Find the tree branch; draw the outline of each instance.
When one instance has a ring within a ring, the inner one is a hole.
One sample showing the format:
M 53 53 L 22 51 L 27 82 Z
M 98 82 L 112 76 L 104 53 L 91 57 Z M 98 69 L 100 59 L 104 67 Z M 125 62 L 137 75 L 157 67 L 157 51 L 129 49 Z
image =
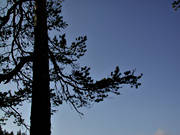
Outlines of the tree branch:
M 23 125 L 27 130 L 30 130 L 28 125 L 26 124 L 25 123 L 23 117 L 22 119 L 22 115 L 15 109 L 16 108 L 10 107 L 14 112 L 14 117 L 17 118 L 18 122 L 17 120 L 18 123 Z
M 6 81 L 5 84 L 9 82 L 13 77 L 14 76 L 21 70 L 24 65 L 25 64 L 30 61 L 32 61 L 33 57 L 34 56 L 23 56 L 25 57 L 21 57 L 20 60 L 20 61 L 14 69 L 10 72 L 6 74 L 0 74 L 0 84 L 2 81 Z
M 31 1 L 33 0 L 20 0 L 16 2 L 15 2 L 12 7 L 8 9 L 7 13 L 8 14 L 2 17 L 0 15 L 0 22 L 1 20 L 0 27 L 1 28 L 3 26 L 9 21 L 10 17 L 10 16 L 16 8 L 17 6 L 23 2 Z

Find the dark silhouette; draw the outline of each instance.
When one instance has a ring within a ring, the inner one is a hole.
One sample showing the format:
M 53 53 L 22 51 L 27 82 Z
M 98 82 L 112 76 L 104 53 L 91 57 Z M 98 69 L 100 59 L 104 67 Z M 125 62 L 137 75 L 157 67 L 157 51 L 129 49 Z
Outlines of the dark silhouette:
M 35 31 L 34 53 L 33 66 L 33 72 L 32 91 L 32 95 L 31 116 L 31 120 L 30 135 L 41 134 L 43 130 L 45 134 L 50 135 L 51 116 L 50 94 L 49 81 L 50 81 L 49 72 L 49 66 L 48 49 L 50 52 L 48 45 L 48 34 L 47 21 L 46 0 L 37 0 L 35 4 L 36 10 L 35 9 L 36 22 L 34 31 Z M 38 121 L 37 119 L 38 116 Z
M 24 101 L 28 101 L 32 102 L 31 106 L 31 117 L 30 134 L 32 135 L 46 133 L 44 134 L 51 135 L 51 116 L 56 110 L 54 107 L 58 106 L 65 102 L 69 102 L 78 113 L 82 114 L 78 109 L 78 108 L 89 105 L 94 102 L 99 102 L 104 100 L 111 93 L 118 95 L 120 94 L 119 89 L 124 84 L 126 84 L 137 88 L 142 84 L 137 81 L 142 77 L 142 74 L 138 76 L 134 75 L 134 71 L 127 71 L 121 74 L 118 66 L 109 76 L 98 81 L 93 80 L 89 75 L 90 68 L 86 66 L 80 67 L 77 60 L 85 54 L 86 50 L 86 44 L 87 37 L 83 36 L 77 37 L 75 41 L 72 44 L 68 45 L 66 41 L 66 37 L 64 33 L 60 35 L 54 35 L 60 33 L 62 29 L 66 28 L 67 24 L 63 20 L 61 13 L 62 0 L 39 0 L 35 1 L 29 0 L 9 0 L 6 7 L 0 9 L 1 14 L 0 19 L 0 45 L 1 49 L 0 62 L 1 66 L 0 71 L 0 82 L 8 83 L 11 82 L 15 82 L 18 90 L 0 91 L 0 108 L 4 113 L 4 117 L 1 118 L 1 122 L 5 123 L 5 119 L 13 115 L 18 126 L 23 124 L 26 128 L 29 128 L 22 117 L 17 108 L 21 106 Z
M 2 129 L 1 125 L 0 128 L 0 135 L 14 135 L 14 133 L 12 132 L 9 133 L 8 131 Z M 19 130 L 16 135 L 26 135 L 26 134 L 21 132 L 21 130 Z
M 0 135 L 14 135 L 14 133 L 12 132 L 10 133 L 5 130 L 4 131 L 0 125 Z
M 174 10 L 178 10 L 179 7 L 180 9 L 180 0 L 175 0 L 172 4 L 172 8 L 173 6 Z

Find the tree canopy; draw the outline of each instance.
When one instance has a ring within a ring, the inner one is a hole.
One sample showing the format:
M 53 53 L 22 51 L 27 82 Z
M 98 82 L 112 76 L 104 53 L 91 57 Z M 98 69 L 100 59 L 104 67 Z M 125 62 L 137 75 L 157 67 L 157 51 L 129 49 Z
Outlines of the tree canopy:
M 121 94 L 119 90 L 124 85 L 129 85 L 132 87 L 138 88 L 141 84 L 139 81 L 143 74 L 135 75 L 135 70 L 129 70 L 121 74 L 119 67 L 116 67 L 114 71 L 109 74 L 110 75 L 99 80 L 94 80 L 90 75 L 90 67 L 79 65 L 79 59 L 87 52 L 86 45 L 87 36 L 79 36 L 70 44 L 67 43 L 66 34 L 61 31 L 68 26 L 64 20 L 61 13 L 62 7 L 62 0 L 43 0 L 45 5 L 41 6 L 36 0 L 7 0 L 5 6 L 0 8 L 0 83 L 15 83 L 17 88 L 6 91 L 1 89 L 0 94 L 0 109 L 4 112 L 4 116 L 0 118 L 1 123 L 5 123 L 5 120 L 11 116 L 14 116 L 15 122 L 19 125 L 23 125 L 28 128 L 18 109 L 26 101 L 32 102 L 32 96 L 33 82 L 36 83 L 33 77 L 35 69 L 34 62 L 38 57 L 36 51 L 35 44 L 37 44 L 39 53 L 43 55 L 46 53 L 40 45 L 42 40 L 38 36 L 42 36 L 47 32 L 47 36 L 46 40 L 48 41 L 47 53 L 49 66 L 48 69 L 50 93 L 51 115 L 56 111 L 56 107 L 64 103 L 70 103 L 78 113 L 82 114 L 78 108 L 88 106 L 94 103 L 102 102 L 111 93 L 117 95 Z M 40 24 L 47 26 L 47 31 L 41 33 L 38 30 L 44 30 Z M 40 21 L 44 19 L 44 23 Z

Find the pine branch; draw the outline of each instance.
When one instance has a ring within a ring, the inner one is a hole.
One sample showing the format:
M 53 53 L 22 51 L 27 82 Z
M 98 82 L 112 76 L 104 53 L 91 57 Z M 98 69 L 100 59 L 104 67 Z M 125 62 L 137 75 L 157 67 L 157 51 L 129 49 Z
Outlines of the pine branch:
M 18 74 L 19 71 L 20 73 L 20 71 L 24 65 L 25 64 L 28 62 L 32 61 L 33 57 L 34 56 L 24 56 L 26 57 L 22 57 L 21 56 L 20 61 L 14 69 L 10 72 L 6 74 L 0 74 L 0 83 L 3 81 L 5 81 L 5 84 L 9 82 L 14 76 Z
M 20 0 L 16 2 L 15 2 L 11 8 L 9 8 L 6 15 L 2 17 L 0 15 L 0 22 L 1 20 L 0 28 L 6 24 L 9 20 L 10 19 L 10 15 L 11 15 L 18 5 L 19 5 L 23 2 L 32 1 L 30 0 Z

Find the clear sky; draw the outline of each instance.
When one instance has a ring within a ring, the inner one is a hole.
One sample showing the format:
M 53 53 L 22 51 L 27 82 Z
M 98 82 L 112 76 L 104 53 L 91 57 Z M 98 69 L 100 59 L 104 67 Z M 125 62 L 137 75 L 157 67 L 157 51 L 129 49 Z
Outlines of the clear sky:
M 86 114 L 81 118 L 68 106 L 61 107 L 58 113 L 53 118 L 53 130 L 52 128 L 53 135 L 180 135 L 180 129 L 179 127 L 180 123 L 180 60 L 179 62 L 180 54 L 180 11 L 174 12 L 171 6 L 172 0 L 65 0 L 63 7 L 63 15 L 69 26 L 66 30 L 66 35 L 69 36 L 69 41 L 73 41 L 74 38 L 80 35 L 87 35 L 88 39 L 87 43 L 88 51 L 85 57 L 80 60 L 81 64 L 90 65 L 92 74 L 96 79 L 109 75 L 116 65 L 119 65 L 122 72 L 129 69 L 136 69 L 137 73 L 143 73 L 144 75 L 142 79 L 141 78 L 142 86 L 138 89 L 132 89 L 128 87 L 124 87 L 121 91 L 121 96 L 112 96 L 102 103 L 96 104 L 91 108 L 85 108 L 81 111 Z
M 78 36 L 83 35 L 87 35 L 88 39 L 87 44 L 87 54 L 80 61 L 81 64 L 90 66 L 92 75 L 95 79 L 99 79 L 110 74 L 110 72 L 114 70 L 117 65 L 119 65 L 122 72 L 131 69 L 136 69 L 137 74 L 143 73 L 144 75 L 142 79 L 141 78 L 142 86 L 138 89 L 133 89 L 126 87 L 120 90 L 122 95 L 118 96 L 113 95 L 100 104 L 94 104 L 92 108 L 84 108 L 80 110 L 85 114 L 82 118 L 69 106 L 62 106 L 59 108 L 59 112 L 54 115 L 52 121 L 52 135 L 180 135 L 180 77 L 180 44 L 180 11 L 174 12 L 171 6 L 172 0 L 66 0 L 63 4 L 63 15 L 69 26 L 66 30 L 66 34 L 69 39 L 69 43 Z

